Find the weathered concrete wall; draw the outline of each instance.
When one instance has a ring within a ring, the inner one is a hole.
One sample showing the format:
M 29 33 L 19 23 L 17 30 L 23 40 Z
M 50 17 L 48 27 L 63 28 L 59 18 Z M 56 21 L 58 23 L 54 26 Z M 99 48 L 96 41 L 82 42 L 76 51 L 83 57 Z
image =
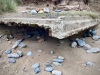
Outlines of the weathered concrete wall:
M 77 16 L 61 16 L 56 19 L 40 19 L 26 18 L 0 18 L 0 21 L 5 23 L 12 22 L 25 24 L 29 24 L 30 26 L 34 26 L 36 24 L 39 26 L 43 26 L 45 28 L 50 28 L 52 32 L 52 37 L 55 37 L 59 39 L 62 39 L 67 37 L 78 33 L 79 32 L 94 26 L 97 25 L 98 25 L 98 19 L 94 19 L 88 16 L 81 16 L 75 15 Z

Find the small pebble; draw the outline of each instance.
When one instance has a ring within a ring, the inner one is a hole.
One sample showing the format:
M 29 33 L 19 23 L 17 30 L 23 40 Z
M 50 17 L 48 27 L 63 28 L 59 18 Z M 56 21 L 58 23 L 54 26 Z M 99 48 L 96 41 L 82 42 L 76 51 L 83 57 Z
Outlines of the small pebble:
M 42 50 L 38 50 L 38 52 L 42 52 Z
M 32 51 L 30 51 L 26 54 L 29 56 L 31 56 L 33 54 Z
M 88 66 L 92 66 L 92 62 L 87 62 L 86 65 Z
M 54 54 L 54 52 L 52 51 L 49 53 Z
M 18 46 L 22 48 L 25 48 L 27 46 L 23 43 L 20 43 Z
M 29 71 L 25 68 L 23 68 L 23 71 L 25 72 Z

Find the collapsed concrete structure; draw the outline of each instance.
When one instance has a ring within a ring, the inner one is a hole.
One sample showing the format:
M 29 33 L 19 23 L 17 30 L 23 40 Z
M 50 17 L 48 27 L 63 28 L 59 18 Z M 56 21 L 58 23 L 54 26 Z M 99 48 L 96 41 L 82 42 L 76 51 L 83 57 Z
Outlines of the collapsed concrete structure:
M 75 34 L 77 34 L 81 31 L 85 30 L 91 27 L 98 25 L 98 18 L 96 17 L 94 18 L 90 16 L 86 15 L 68 15 L 64 16 L 60 16 L 56 18 L 36 18 L 38 19 L 34 18 L 13 18 L 15 17 L 11 18 L 5 18 L 7 17 L 3 18 L 0 18 L 0 22 L 2 22 L 6 24 L 10 23 L 23 24 L 28 24 L 28 26 L 32 26 L 37 25 L 41 27 L 48 28 L 50 29 L 52 33 L 52 37 L 57 37 L 55 38 L 61 39 L 71 36 Z

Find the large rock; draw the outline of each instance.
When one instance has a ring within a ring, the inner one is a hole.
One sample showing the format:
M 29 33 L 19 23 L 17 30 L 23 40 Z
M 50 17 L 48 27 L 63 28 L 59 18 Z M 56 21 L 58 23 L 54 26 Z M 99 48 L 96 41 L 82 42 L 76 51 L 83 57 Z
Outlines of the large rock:
M 57 62 L 62 63 L 64 61 L 61 59 L 52 59 L 53 62 Z
M 87 50 L 91 49 L 91 46 L 89 44 L 85 44 L 83 47 L 83 49 Z
M 100 37 L 96 35 L 95 35 L 91 38 L 96 41 L 100 39 Z
M 35 63 L 37 64 L 33 64 L 32 67 L 34 69 L 39 67 L 40 66 L 39 63 Z
M 79 46 L 84 46 L 85 45 L 85 41 L 83 39 L 79 39 L 77 38 L 76 40 Z
M 44 69 L 48 72 L 54 71 L 53 70 L 53 68 L 51 67 L 47 67 Z
M 16 53 L 11 53 L 13 54 L 8 54 L 8 58 L 19 58 L 20 56 Z
M 95 53 L 100 52 L 100 49 L 98 48 L 92 48 L 86 51 L 89 53 L 91 53 L 91 52 Z
M 57 70 L 53 70 L 52 73 L 54 75 L 62 75 L 62 72 Z

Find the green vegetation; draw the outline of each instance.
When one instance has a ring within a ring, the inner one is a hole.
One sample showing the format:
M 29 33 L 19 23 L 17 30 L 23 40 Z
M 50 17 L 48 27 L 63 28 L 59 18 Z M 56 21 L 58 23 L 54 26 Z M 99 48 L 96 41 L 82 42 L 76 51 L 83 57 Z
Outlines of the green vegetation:
M 16 11 L 17 2 L 16 1 L 18 0 L 14 1 L 16 0 L 0 0 L 0 13 L 7 12 L 12 12 Z
M 89 16 L 95 19 L 96 18 L 98 18 L 98 14 L 93 12 L 88 11 L 90 12 L 86 11 L 69 11 L 60 13 L 57 14 L 61 16 L 62 15 L 66 16 L 69 15 L 73 16 L 76 15 L 85 16 Z

